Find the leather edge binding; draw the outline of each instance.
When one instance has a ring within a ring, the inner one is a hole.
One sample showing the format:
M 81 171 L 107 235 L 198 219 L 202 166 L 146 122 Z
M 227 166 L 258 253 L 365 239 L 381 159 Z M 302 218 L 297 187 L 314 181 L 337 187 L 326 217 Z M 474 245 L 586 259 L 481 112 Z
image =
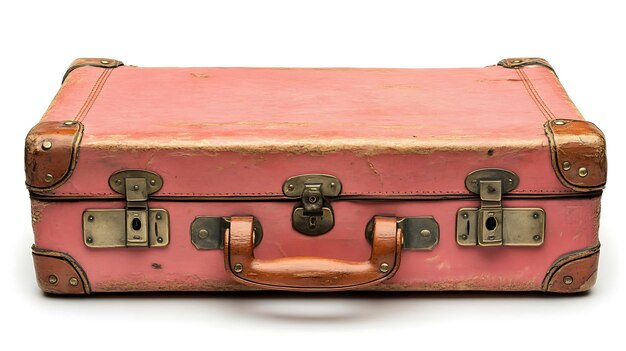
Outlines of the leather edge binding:
M 597 245 L 580 250 L 567 253 L 558 258 L 551 266 L 547 272 L 542 284 L 542 291 L 546 292 L 565 293 L 573 293 L 586 291 L 592 288 L 596 281 L 600 247 L 599 242 Z
M 82 67 L 88 66 L 104 68 L 115 68 L 124 65 L 122 61 L 114 59 L 104 58 L 78 58 L 71 63 L 69 67 L 66 71 L 63 77 L 62 82 L 63 83 L 70 73 L 76 69 Z
M 509 58 L 500 60 L 497 65 L 502 67 L 511 69 L 520 68 L 526 66 L 539 65 L 548 68 L 554 75 L 558 77 L 553 67 L 550 65 L 548 61 L 542 58 L 536 57 L 528 57 L 526 58 Z
M 63 294 L 90 294 L 91 290 L 88 278 L 84 270 L 74 258 L 67 253 L 39 248 L 34 245 L 31 247 L 38 283 L 41 289 L 46 293 Z M 56 261 L 49 261 L 61 266 L 61 268 L 51 269 L 50 265 L 38 259 L 40 257 L 54 260 Z M 68 275 L 68 272 L 72 277 L 66 281 L 60 278 Z M 72 285 L 72 278 L 77 278 L 76 285 Z

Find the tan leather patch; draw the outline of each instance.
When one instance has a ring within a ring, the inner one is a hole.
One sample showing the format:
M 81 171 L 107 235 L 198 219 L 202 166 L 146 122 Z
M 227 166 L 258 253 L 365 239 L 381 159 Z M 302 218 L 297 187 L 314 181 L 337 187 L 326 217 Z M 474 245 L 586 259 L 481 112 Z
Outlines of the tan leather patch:
M 90 292 L 89 285 L 86 276 L 78 264 L 67 254 L 33 248 L 33 258 L 36 274 L 38 284 L 42 291 L 47 293 L 64 294 L 84 294 Z
M 33 190 L 46 190 L 51 189 L 63 183 L 71 174 L 75 165 L 83 130 L 83 126 L 80 122 L 70 121 L 51 121 L 47 122 L 41 122 L 31 129 L 26 138 L 25 157 L 26 184 Z
M 543 284 L 543 291 L 562 293 L 575 293 L 589 290 L 595 283 L 597 275 L 599 256 L 599 246 L 571 253 L 561 258 L 554 263 L 547 274 Z
M 604 134 L 592 123 L 587 121 L 558 119 L 546 122 L 545 131 L 551 146 L 553 168 L 561 182 L 567 187 L 581 192 L 599 190 L 605 186 L 607 175 L 606 144 Z

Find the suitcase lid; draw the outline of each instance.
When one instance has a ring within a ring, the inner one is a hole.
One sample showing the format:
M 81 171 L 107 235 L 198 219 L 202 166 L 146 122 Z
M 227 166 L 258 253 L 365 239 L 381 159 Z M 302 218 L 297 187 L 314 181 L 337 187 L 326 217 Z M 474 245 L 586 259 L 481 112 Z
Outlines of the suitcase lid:
M 153 196 L 211 198 L 230 197 L 283 198 L 286 179 L 303 174 L 330 174 L 341 180 L 341 196 L 370 197 L 426 197 L 475 196 L 466 188 L 465 179 L 474 170 L 485 168 L 508 169 L 520 178 L 511 195 L 554 196 L 602 189 L 607 176 L 603 134 L 592 124 L 584 121 L 547 62 L 530 59 L 504 59 L 499 65 L 480 68 L 428 69 L 282 68 L 146 68 L 121 65 L 121 61 L 91 59 L 74 65 L 41 122 L 30 133 L 26 141 L 26 162 L 27 184 L 32 193 L 58 197 L 121 197 L 109 185 L 109 176 L 123 169 L 146 169 L 163 177 L 163 187 Z

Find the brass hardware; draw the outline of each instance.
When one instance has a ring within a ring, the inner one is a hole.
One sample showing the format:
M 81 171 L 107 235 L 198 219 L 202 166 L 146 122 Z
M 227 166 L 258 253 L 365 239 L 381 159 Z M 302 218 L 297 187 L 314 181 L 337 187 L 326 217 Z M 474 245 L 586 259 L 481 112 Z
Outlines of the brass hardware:
M 237 273 L 241 273 L 243 270 L 243 265 L 239 263 L 236 263 L 233 268 L 233 271 Z
M 566 121 L 562 120 L 556 120 L 553 122 L 557 125 L 562 125 L 566 124 Z
M 379 268 L 380 272 L 385 273 L 389 271 L 389 265 L 386 263 L 382 263 Z
M 62 124 L 67 125 L 73 125 L 77 122 L 73 121 L 66 121 Z
M 480 195 L 481 204 L 480 208 L 461 208 L 457 213 L 457 225 L 456 234 L 457 244 L 464 246 L 499 246 L 503 245 L 510 246 L 538 246 L 543 244 L 545 229 L 545 211 L 540 208 L 502 208 L 502 195 L 514 189 L 519 183 L 519 178 L 512 172 L 500 169 L 482 169 L 470 173 L 466 179 L 466 186 L 469 191 Z
M 162 178 L 154 172 L 140 170 L 125 170 L 114 173 L 109 179 L 109 185 L 114 191 L 126 195 L 126 209 L 86 209 L 83 214 L 83 237 L 85 245 L 92 248 L 137 247 L 161 247 L 169 245 L 169 216 L 167 211 L 163 209 L 148 209 L 148 197 L 160 189 L 163 184 Z
M 55 285 L 58 281 L 58 280 L 57 276 L 53 274 L 54 275 L 49 275 L 48 280 L 49 283 Z
M 104 65 L 109 64 L 110 64 L 110 61 L 108 60 L 101 60 L 100 63 L 102 64 L 106 64 Z
M 52 148 L 52 143 L 48 140 L 44 140 L 46 141 L 43 141 L 42 145 L 42 149 L 47 151 L 48 150 Z
M 71 277 L 69 280 L 69 284 L 72 286 L 77 286 L 78 284 L 78 279 L 74 277 Z
M 563 278 L 563 282 L 567 285 L 571 285 L 573 282 L 573 278 L 570 276 L 566 276 Z
M 588 175 L 588 171 L 585 167 L 581 167 L 580 169 L 579 167 L 578 173 L 580 177 L 586 177 Z
M 562 165 L 563 170 L 565 170 L 566 171 L 571 169 L 571 165 L 570 162 L 566 161 L 564 161 Z
M 299 232 L 308 235 L 320 235 L 326 233 L 331 230 L 334 225 L 334 215 L 330 206 L 329 198 L 338 196 L 341 192 L 342 187 L 339 179 L 331 175 L 315 174 L 308 174 L 289 178 L 283 185 L 283 192 L 288 198 L 301 198 L 301 203 L 294 208 L 292 215 L 292 226 Z
M 52 182 L 54 178 L 52 174 L 46 174 L 44 178 L 44 181 L 48 183 Z
M 230 217 L 215 217 L 201 216 L 195 218 L 191 225 L 191 240 L 193 245 L 198 249 L 204 250 L 223 249 L 224 247 L 224 235 L 225 231 L 230 225 Z M 254 245 L 257 246 L 260 242 L 263 236 L 263 230 L 259 221 L 255 217 L 253 223 Z
M 423 217 L 411 217 L 399 218 L 397 221 L 397 226 L 402 229 L 403 236 L 402 241 L 403 245 L 403 249 L 414 250 L 431 250 L 438 244 L 439 238 L 439 225 L 433 217 L 429 216 L 425 216 Z M 372 218 L 366 226 L 365 234 L 366 238 L 370 243 L 372 242 L 373 228 L 374 223 Z

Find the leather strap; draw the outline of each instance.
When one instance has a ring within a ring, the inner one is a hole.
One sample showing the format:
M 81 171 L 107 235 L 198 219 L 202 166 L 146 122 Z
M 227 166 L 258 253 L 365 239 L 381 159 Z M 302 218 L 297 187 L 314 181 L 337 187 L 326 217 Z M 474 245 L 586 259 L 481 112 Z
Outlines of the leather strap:
M 230 227 L 225 233 L 225 263 L 226 269 L 236 281 L 250 286 L 276 290 L 309 291 L 349 290 L 377 284 L 391 277 L 398 269 L 400 262 L 400 255 L 402 247 L 402 231 L 397 226 L 397 219 L 393 217 L 375 217 L 372 244 L 372 251 L 370 260 L 359 262 L 316 257 L 290 257 L 267 260 L 255 259 L 253 251 L 254 244 L 253 217 L 232 217 Z

